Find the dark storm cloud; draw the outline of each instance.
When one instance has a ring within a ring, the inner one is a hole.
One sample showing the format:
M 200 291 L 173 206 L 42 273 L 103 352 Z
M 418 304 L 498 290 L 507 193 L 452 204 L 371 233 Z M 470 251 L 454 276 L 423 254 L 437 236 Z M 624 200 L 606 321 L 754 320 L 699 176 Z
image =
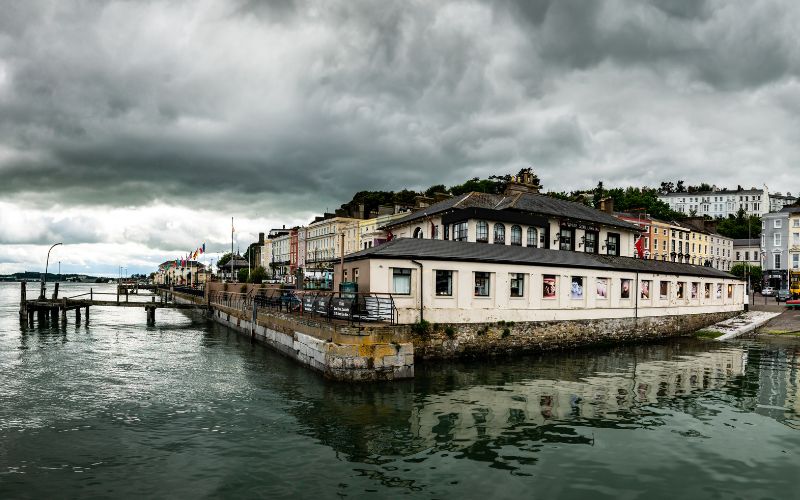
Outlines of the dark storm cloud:
M 710 104 L 717 98 L 747 101 L 798 77 L 797 8 L 793 2 L 639 1 L 588 2 L 575 0 L 500 2 L 282 2 L 134 3 L 8 2 L 0 20 L 0 196 L 63 202 L 130 205 L 168 199 L 186 205 L 221 202 L 260 207 L 278 214 L 335 207 L 357 190 L 452 184 L 470 176 L 510 172 L 529 164 L 538 169 L 547 186 L 568 189 L 593 185 L 597 179 L 644 184 L 660 175 L 721 183 L 712 176 L 729 171 L 728 157 L 759 161 L 751 147 L 757 131 L 740 142 L 725 106 L 715 105 L 708 116 L 698 116 L 697 94 Z M 797 153 L 782 149 L 793 143 L 797 132 L 785 131 L 764 155 L 762 176 L 774 170 L 776 154 L 789 164 Z M 665 118 L 681 117 L 687 135 L 665 124 L 645 132 L 658 102 L 670 102 Z M 780 112 L 795 120 L 796 108 L 787 107 L 752 119 L 767 124 Z M 790 87 L 774 96 L 774 102 L 796 102 Z M 709 152 L 706 160 L 683 153 L 692 148 Z M 697 171 L 705 160 L 708 175 L 701 179 Z

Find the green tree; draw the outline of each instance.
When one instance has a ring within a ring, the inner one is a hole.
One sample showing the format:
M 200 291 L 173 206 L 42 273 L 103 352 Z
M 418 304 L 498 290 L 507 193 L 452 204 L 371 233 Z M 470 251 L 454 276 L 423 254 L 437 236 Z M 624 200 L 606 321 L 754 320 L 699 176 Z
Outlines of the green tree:
M 762 267 L 740 263 L 732 266 L 730 270 L 730 273 L 740 278 L 745 278 L 747 274 L 749 274 L 751 283 L 760 283 L 763 277 L 763 272 Z
M 428 197 L 432 197 L 435 193 L 445 193 L 449 192 L 445 185 L 441 184 L 437 184 L 439 185 L 434 185 L 425 190 L 424 194 Z
M 247 282 L 248 280 L 249 270 L 247 269 L 240 269 L 237 274 L 238 280 L 240 282 Z
M 267 274 L 265 268 L 261 266 L 257 266 L 250 274 L 247 280 L 251 283 L 255 283 L 259 284 L 263 282 L 267 278 Z
M 218 261 L 218 267 L 222 267 L 229 263 L 233 255 L 229 252 L 221 256 Z

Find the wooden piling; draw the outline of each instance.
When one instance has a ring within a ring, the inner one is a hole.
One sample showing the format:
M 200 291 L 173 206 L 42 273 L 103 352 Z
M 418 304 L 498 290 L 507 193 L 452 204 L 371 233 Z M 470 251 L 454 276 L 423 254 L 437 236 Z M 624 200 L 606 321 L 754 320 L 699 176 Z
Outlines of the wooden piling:
M 21 283 L 20 308 L 19 313 L 20 319 L 23 323 L 28 321 L 28 315 L 29 317 L 28 311 L 26 293 L 26 284 L 23 280 Z
M 50 318 L 53 323 L 57 323 L 58 321 L 58 308 L 56 307 L 49 307 L 50 317 Z
M 89 305 L 85 306 L 85 314 L 86 324 L 90 323 L 89 322 Z
M 63 299 L 62 300 L 62 304 L 60 309 L 61 315 L 61 320 L 64 325 L 66 324 L 67 318 L 67 313 L 66 298 L 65 298 Z
M 57 300 L 58 298 L 59 286 L 59 282 L 55 282 L 54 287 L 54 289 L 52 297 L 53 300 Z
M 76 308 L 75 309 L 76 325 L 80 324 L 81 320 L 81 309 L 82 308 L 78 307 Z

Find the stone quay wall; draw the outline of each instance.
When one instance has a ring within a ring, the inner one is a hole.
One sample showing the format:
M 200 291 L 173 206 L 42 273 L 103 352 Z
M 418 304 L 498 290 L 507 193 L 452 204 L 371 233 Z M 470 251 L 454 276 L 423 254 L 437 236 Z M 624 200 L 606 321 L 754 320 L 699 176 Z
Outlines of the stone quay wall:
M 327 378 L 343 381 L 375 381 L 414 378 L 414 346 L 409 340 L 409 328 L 404 326 L 367 325 L 353 326 L 349 324 L 320 322 L 311 318 L 271 311 L 259 311 L 254 321 L 252 309 L 241 310 L 211 303 L 209 311 L 211 319 L 268 346 L 285 355 L 321 373 Z M 206 302 L 203 298 L 172 292 L 175 301 L 202 304 Z
M 596 345 L 651 341 L 690 334 L 696 331 L 738 315 L 739 311 L 652 317 L 536 322 L 503 322 L 460 324 L 433 324 L 427 333 L 416 332 L 412 338 L 415 348 L 416 360 L 471 358 L 536 352 Z

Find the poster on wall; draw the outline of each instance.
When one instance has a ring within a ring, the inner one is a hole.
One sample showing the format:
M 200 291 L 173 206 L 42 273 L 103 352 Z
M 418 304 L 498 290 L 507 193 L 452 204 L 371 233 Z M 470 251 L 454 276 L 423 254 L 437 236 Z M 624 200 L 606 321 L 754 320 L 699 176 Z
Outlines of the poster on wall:
M 621 293 L 620 297 L 623 299 L 629 299 L 630 297 L 631 285 L 631 280 L 629 279 L 622 279 L 621 282 Z
M 596 286 L 596 297 L 599 299 L 606 299 L 608 296 L 608 280 L 605 278 L 598 278 Z
M 660 299 L 665 300 L 669 299 L 668 298 L 668 287 L 669 283 L 666 281 L 661 281 L 660 284 Z
M 699 289 L 698 291 L 699 285 L 699 283 L 695 282 L 694 281 L 691 285 L 691 299 L 697 299 L 698 297 Z
M 650 299 L 650 295 L 651 281 L 647 280 L 645 280 L 641 282 L 640 287 L 640 298 L 644 300 L 648 300 Z
M 733 297 L 733 291 L 734 289 L 732 284 L 729 284 L 727 287 L 727 295 L 728 299 L 732 299 Z
M 685 283 L 683 282 L 678 282 L 677 287 L 677 298 L 682 299 L 684 298 L 685 288 Z
M 543 275 L 543 298 L 556 298 L 556 277 L 553 275 Z
M 584 294 L 583 277 L 572 277 L 571 282 L 571 286 L 570 295 L 572 299 L 583 299 Z
M 716 299 L 721 299 L 722 297 L 722 284 L 717 284 L 716 293 Z
M 704 292 L 704 296 L 706 299 L 710 299 L 711 295 L 711 284 L 707 283 L 705 285 Z

